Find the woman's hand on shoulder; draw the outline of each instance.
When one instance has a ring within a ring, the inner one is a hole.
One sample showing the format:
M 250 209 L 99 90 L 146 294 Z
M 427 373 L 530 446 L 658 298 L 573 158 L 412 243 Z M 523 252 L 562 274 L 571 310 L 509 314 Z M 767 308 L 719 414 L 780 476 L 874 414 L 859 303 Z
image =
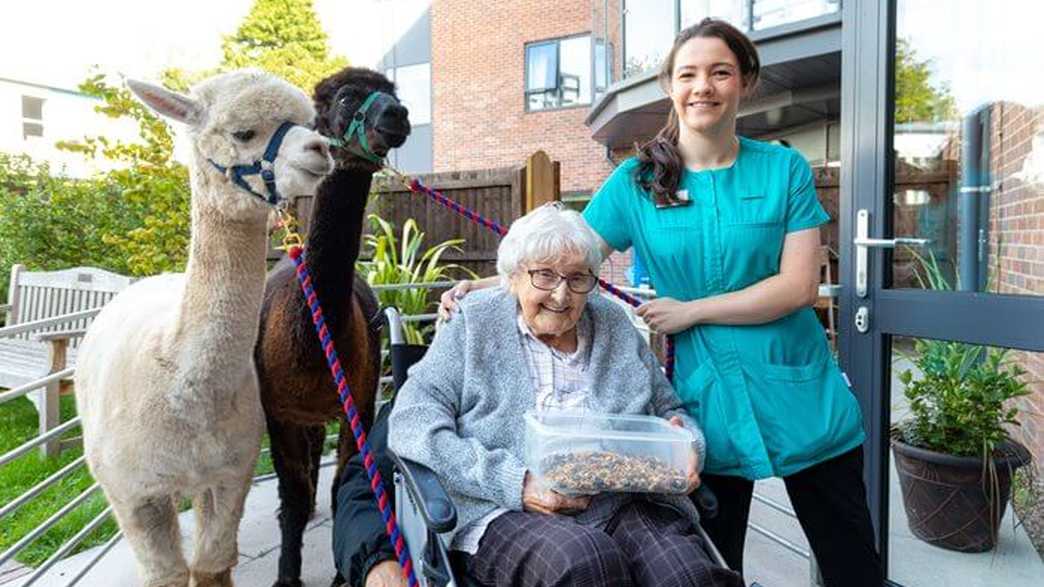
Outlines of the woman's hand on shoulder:
M 696 323 L 693 312 L 692 302 L 682 302 L 668 297 L 664 297 L 651 300 L 640 305 L 635 312 L 654 333 L 671 335 L 687 329 Z
M 701 482 L 699 475 L 699 453 L 694 445 L 691 451 L 687 474 L 688 483 L 685 493 L 690 494 L 700 486 Z M 681 418 L 677 416 L 672 416 L 668 421 L 672 426 L 684 428 L 684 424 Z
M 459 282 L 440 296 L 440 303 L 437 312 L 439 321 L 444 322 L 449 321 L 458 308 L 459 300 L 463 299 L 469 292 L 480 290 L 495 286 L 499 283 L 500 277 L 496 275 L 475 280 L 463 280 Z
M 439 321 L 449 321 L 452 315 L 457 309 L 459 300 L 463 298 L 472 288 L 473 281 L 468 280 L 462 280 L 446 291 L 441 296 L 437 312 Z
M 572 497 L 559 493 L 547 488 L 531 473 L 527 471 L 523 488 L 523 511 L 550 514 L 575 514 L 586 510 L 590 503 L 590 496 L 578 496 Z

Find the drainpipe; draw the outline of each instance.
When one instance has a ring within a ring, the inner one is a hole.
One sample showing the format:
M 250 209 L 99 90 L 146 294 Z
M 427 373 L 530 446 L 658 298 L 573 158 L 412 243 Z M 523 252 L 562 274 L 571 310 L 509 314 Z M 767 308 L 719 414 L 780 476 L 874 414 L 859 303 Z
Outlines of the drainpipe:
M 988 204 L 990 191 L 989 170 L 989 105 L 985 105 L 964 116 L 962 131 L 961 176 L 958 205 L 959 223 L 958 246 L 958 290 L 963 291 L 982 291 L 986 276 L 985 266 L 988 261 L 988 245 L 985 220 L 988 219 Z
M 991 159 L 992 149 L 991 138 L 992 118 L 993 107 L 985 107 L 980 111 L 982 136 L 982 158 L 980 162 L 980 186 L 985 186 L 987 191 L 980 193 L 978 201 L 980 225 L 978 233 L 978 254 L 979 268 L 977 285 L 979 291 L 986 291 L 989 277 L 989 224 L 993 185 L 991 170 Z

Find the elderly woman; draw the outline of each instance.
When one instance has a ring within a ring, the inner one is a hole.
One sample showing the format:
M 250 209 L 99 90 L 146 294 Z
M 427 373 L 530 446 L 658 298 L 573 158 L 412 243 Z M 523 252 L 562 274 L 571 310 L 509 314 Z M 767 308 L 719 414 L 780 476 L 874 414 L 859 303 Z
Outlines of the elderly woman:
M 524 466 L 524 414 L 527 410 L 584 409 L 616 414 L 653 414 L 690 429 L 695 436 L 688 490 L 696 488 L 704 449 L 703 435 L 686 415 L 651 351 L 619 306 L 593 293 L 602 256 L 596 238 L 578 213 L 551 204 L 537 209 L 514 223 L 499 247 L 497 266 L 503 286 L 472 293 L 458 305 L 459 313 L 441 328 L 424 359 L 412 368 L 389 419 L 389 446 L 400 455 L 427 465 L 438 474 L 458 509 L 458 525 L 449 537 L 452 550 L 471 578 L 484 585 L 743 585 L 737 574 L 713 564 L 695 527 L 699 519 L 691 501 L 683 496 L 612 494 L 572 497 L 546 489 Z

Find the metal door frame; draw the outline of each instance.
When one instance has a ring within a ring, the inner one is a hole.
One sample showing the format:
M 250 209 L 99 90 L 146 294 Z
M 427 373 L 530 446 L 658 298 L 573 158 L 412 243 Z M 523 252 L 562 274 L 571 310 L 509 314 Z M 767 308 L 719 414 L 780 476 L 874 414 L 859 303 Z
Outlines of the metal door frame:
M 891 250 L 879 248 L 869 248 L 868 287 L 866 298 L 855 295 L 855 228 L 859 209 L 870 211 L 870 237 L 892 238 L 892 223 L 894 96 L 894 54 L 896 31 L 896 0 L 857 0 L 842 3 L 841 175 L 840 182 L 840 284 L 839 359 L 860 402 L 867 434 L 864 471 L 871 515 L 877 534 L 877 544 L 886 573 L 888 566 L 890 368 L 892 336 L 907 336 L 953 340 L 1039 352 L 1044 351 L 1044 297 L 968 292 L 891 289 Z M 865 334 L 855 331 L 855 315 L 861 306 L 869 310 L 869 329 Z

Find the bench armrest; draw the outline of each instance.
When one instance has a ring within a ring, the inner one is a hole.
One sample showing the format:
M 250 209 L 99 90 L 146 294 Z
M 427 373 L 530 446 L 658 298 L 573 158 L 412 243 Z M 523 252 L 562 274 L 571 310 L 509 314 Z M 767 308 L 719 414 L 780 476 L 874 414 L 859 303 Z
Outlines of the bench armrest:
M 457 514 L 455 507 L 442 486 L 434 472 L 427 467 L 399 456 L 389 449 L 388 453 L 405 482 L 407 490 L 414 498 L 427 527 L 436 533 L 443 533 L 451 530 L 456 526 Z
M 37 334 L 32 337 L 42 342 L 52 342 L 60 340 L 69 340 L 81 337 L 85 335 L 87 329 L 72 329 L 67 330 L 48 332 Z

